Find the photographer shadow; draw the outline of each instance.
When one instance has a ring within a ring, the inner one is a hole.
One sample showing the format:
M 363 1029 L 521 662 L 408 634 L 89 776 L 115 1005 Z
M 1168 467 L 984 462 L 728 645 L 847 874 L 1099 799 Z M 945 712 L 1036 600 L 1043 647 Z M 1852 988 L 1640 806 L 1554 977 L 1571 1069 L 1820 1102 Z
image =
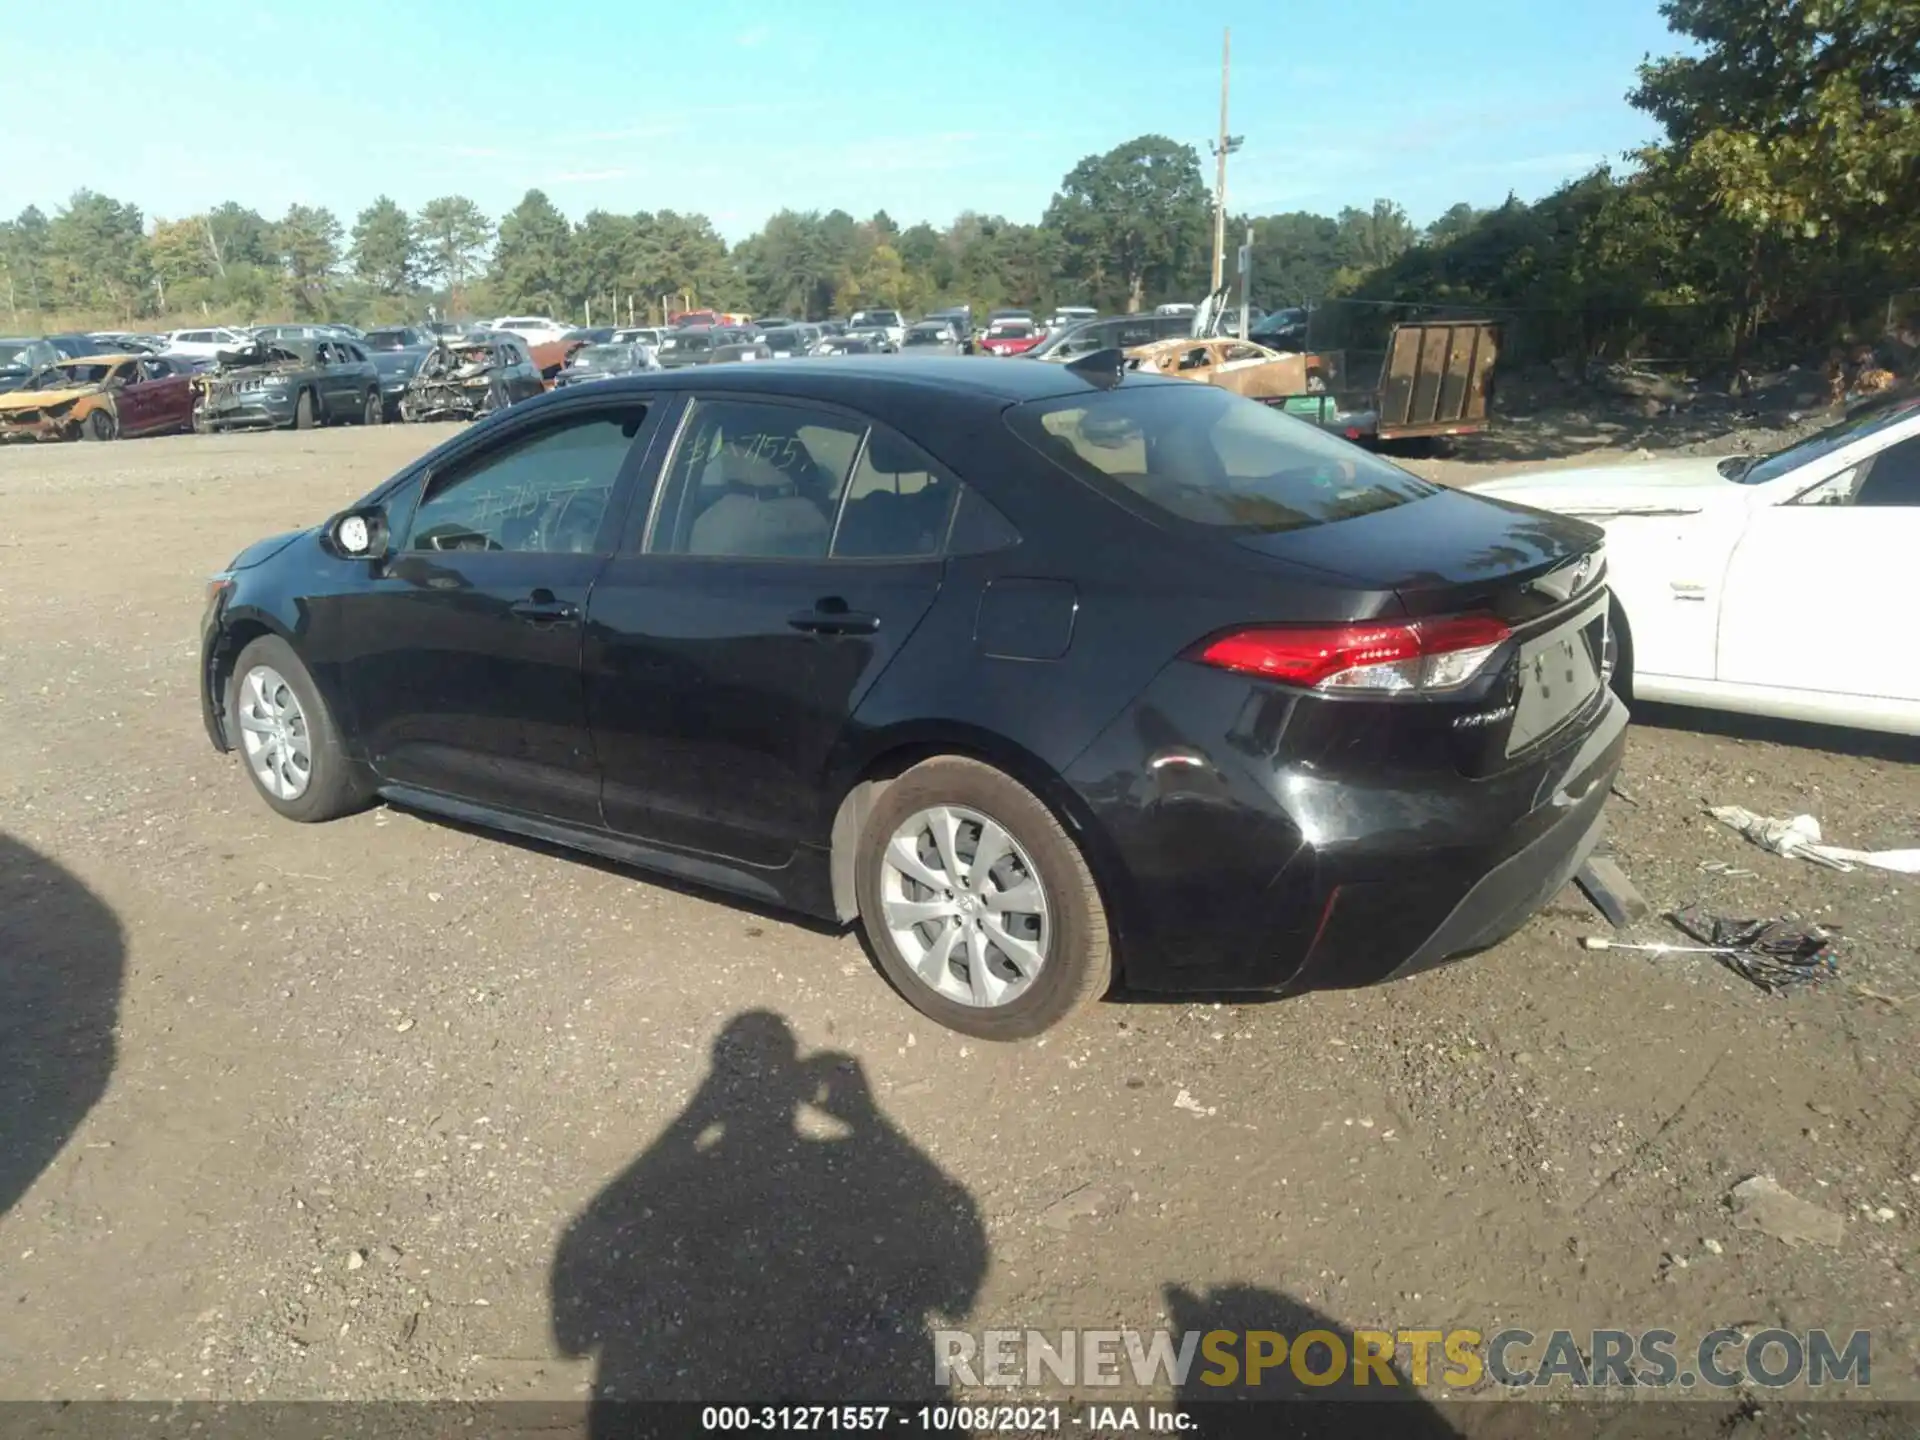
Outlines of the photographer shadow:
M 709 1075 L 665 1133 L 571 1221 L 556 1252 L 551 1281 L 552 1322 L 562 1352 L 596 1359 L 594 1433 L 614 1434 L 626 1402 L 751 1397 L 755 1403 L 924 1403 L 946 1398 L 934 1379 L 932 1326 L 939 1316 L 955 1322 L 970 1310 L 987 1270 L 986 1232 L 972 1197 L 881 1114 L 859 1062 L 839 1053 L 798 1056 L 794 1034 L 781 1017 L 762 1011 L 735 1016 L 715 1041 Z

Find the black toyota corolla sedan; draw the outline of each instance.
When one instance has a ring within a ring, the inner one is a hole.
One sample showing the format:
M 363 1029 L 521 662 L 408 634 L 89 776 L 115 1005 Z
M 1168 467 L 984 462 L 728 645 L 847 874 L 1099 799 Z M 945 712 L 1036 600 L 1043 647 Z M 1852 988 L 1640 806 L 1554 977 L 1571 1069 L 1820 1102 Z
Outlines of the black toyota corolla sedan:
M 512 406 L 451 439 L 322 525 L 253 544 L 210 584 L 199 687 L 213 744 L 237 752 L 265 802 L 295 821 L 334 818 L 377 798 L 562 844 L 865 929 L 880 966 L 909 1002 L 951 1028 L 997 1040 L 1033 1035 L 1109 989 L 1264 992 L 1366 983 L 1424 968 L 1504 938 L 1560 887 L 1594 845 L 1627 717 L 1599 676 L 1609 610 L 1598 529 L 1434 485 L 1305 424 L 1214 387 L 1129 373 L 1111 350 L 1062 367 L 917 357 L 701 368 L 612 379 Z

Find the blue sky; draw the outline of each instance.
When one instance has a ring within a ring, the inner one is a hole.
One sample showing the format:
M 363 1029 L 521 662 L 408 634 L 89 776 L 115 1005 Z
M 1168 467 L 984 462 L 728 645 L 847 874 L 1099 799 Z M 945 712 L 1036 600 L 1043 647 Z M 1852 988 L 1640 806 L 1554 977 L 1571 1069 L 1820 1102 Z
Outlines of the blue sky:
M 10 125 L 0 213 L 56 205 L 82 184 L 169 219 L 233 198 L 274 218 L 293 201 L 329 205 L 345 221 L 381 191 L 412 209 L 437 194 L 466 193 L 495 217 L 535 185 L 575 218 L 594 208 L 703 210 L 732 241 L 784 206 L 945 223 L 966 207 L 1034 221 L 1074 162 L 1144 132 L 1162 133 L 1201 149 L 1217 129 L 1221 28 L 1233 27 L 1232 131 L 1247 138 L 1229 174 L 1233 210 L 1336 209 L 1388 195 L 1423 223 L 1457 200 L 1496 204 L 1511 189 L 1527 200 L 1651 137 L 1653 127 L 1623 100 L 1640 58 L 1676 49 L 1651 0 L 1372 0 L 1364 7 L 1272 0 L 1200 5 L 1151 0 L 971 0 L 958 4 L 842 1 L 466 0 L 459 5 L 336 0 L 317 6 L 170 0 L 116 5 L 80 46 L 61 25 L 11 26 L 0 47 Z

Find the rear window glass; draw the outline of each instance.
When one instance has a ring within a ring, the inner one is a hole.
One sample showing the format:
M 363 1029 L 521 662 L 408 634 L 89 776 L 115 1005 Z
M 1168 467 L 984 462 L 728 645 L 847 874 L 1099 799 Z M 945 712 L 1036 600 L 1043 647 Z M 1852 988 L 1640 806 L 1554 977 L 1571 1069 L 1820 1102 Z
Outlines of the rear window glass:
M 1437 487 L 1299 420 L 1206 384 L 1182 382 L 1123 386 L 1107 392 L 1023 404 L 1008 411 L 1008 424 L 1022 440 L 1097 489 L 1118 490 L 1164 515 L 1193 524 L 1260 534 L 1293 530 L 1391 508 L 1435 494 Z
M 774 329 L 763 333 L 761 337 L 769 347 L 777 349 L 790 349 L 799 347 L 803 342 L 803 338 L 798 331 L 790 329 Z

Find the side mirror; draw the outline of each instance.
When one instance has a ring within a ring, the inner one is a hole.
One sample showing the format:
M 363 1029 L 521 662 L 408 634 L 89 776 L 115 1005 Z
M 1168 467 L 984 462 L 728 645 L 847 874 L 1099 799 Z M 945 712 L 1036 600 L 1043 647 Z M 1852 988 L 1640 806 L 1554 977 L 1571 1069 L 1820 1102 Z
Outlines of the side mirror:
M 377 510 L 348 511 L 327 523 L 324 534 L 328 547 L 343 558 L 354 560 L 379 560 L 387 555 L 390 538 L 384 514 Z

